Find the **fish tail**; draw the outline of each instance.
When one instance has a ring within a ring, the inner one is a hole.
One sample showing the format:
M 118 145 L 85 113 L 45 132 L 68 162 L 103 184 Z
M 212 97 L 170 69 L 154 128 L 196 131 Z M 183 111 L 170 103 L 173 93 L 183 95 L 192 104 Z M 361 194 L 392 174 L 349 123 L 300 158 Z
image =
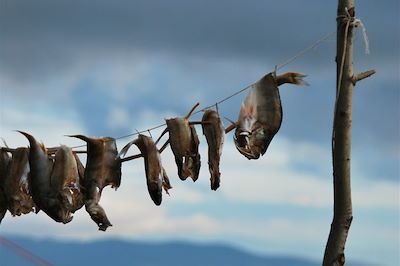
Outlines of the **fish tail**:
M 125 156 L 131 146 L 136 143 L 137 140 L 136 139 L 132 141 L 125 145 L 121 150 L 117 156 L 118 158 L 122 158 L 120 157 Z
M 88 142 L 92 139 L 88 137 L 83 135 L 66 135 L 67 137 L 71 137 L 78 138 L 86 142 Z
M 285 73 L 276 77 L 277 82 L 278 86 L 283 84 L 288 83 L 301 86 L 307 86 L 309 85 L 303 78 L 307 76 L 306 74 L 295 72 L 289 72 Z
M 32 147 L 36 146 L 43 150 L 45 149 L 43 144 L 39 144 L 33 136 L 28 133 L 22 131 L 16 130 L 18 132 L 25 136 L 28 140 L 30 144 L 31 148 Z

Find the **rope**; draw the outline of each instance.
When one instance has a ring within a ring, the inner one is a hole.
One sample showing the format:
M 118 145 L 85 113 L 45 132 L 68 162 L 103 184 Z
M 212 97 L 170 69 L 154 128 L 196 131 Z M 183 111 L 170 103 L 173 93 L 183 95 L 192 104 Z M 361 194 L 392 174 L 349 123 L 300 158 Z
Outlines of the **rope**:
M 339 74 L 337 84 L 336 95 L 334 107 L 334 113 L 332 131 L 332 157 L 335 145 L 335 122 L 337 114 L 337 106 L 341 88 L 343 76 L 344 62 L 346 57 L 347 47 L 347 42 L 348 34 L 350 26 L 355 27 L 360 26 L 362 29 L 363 36 L 365 48 L 365 53 L 369 55 L 369 45 L 365 27 L 364 26 L 360 19 L 357 19 L 351 16 L 347 8 L 345 8 L 345 15 L 338 16 L 338 19 L 342 18 L 346 23 L 344 35 L 344 42 L 343 51 L 341 57 L 341 62 L 339 70 Z M 333 161 L 334 164 L 334 160 Z
M 193 113 L 193 115 L 198 113 L 206 111 L 206 110 L 211 108 L 215 106 L 217 109 L 218 105 L 219 105 L 224 102 L 245 91 L 252 87 L 254 85 L 252 84 L 251 84 L 246 87 L 234 93 L 233 94 L 226 97 L 219 101 L 214 104 L 208 106 Z
M 328 34 L 317 40 L 309 46 L 304 49 L 292 57 L 280 64 L 275 66 L 275 71 L 284 67 L 295 61 L 299 58 L 308 53 L 312 50 L 321 45 L 325 41 L 331 37 L 337 31 L 335 31 Z M 249 89 L 255 84 L 253 83 L 249 85 L 220 100 L 213 104 L 205 107 L 193 113 L 193 115 L 206 111 L 206 110 L 214 107 L 217 108 L 221 104 L 240 94 Z M 137 132 L 117 137 L 116 140 L 122 139 L 134 136 L 142 133 L 149 132 L 149 133 L 154 130 L 163 127 L 167 125 L 164 123 L 153 127 Z M 87 145 L 81 145 L 77 146 L 71 147 L 72 149 L 84 147 Z
M 18 255 L 25 258 L 30 262 L 35 265 L 46 266 L 52 266 L 53 264 L 44 259 L 30 251 L 18 245 L 12 241 L 4 237 L 0 236 L 0 244 L 6 247 L 11 250 Z
M 311 45 L 298 53 L 292 57 L 280 64 L 275 67 L 275 70 L 278 70 L 282 68 L 296 60 L 300 57 L 317 47 L 323 42 L 330 38 L 332 35 L 336 33 L 336 31 L 334 31 L 330 33 L 321 38 L 316 41 Z
M 360 26 L 362 30 L 363 39 L 365 50 L 365 54 L 370 54 L 369 46 L 369 42 L 368 37 L 366 31 L 366 29 L 364 25 L 360 19 L 354 19 L 353 24 L 356 27 Z

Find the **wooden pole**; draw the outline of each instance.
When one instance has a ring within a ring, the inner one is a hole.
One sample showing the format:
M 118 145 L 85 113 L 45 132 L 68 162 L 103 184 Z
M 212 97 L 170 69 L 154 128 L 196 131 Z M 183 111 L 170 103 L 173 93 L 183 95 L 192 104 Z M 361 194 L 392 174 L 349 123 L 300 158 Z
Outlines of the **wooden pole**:
M 353 71 L 352 67 L 353 61 L 353 31 L 355 11 L 353 0 L 338 0 L 337 21 L 337 54 L 336 58 L 337 68 L 337 79 L 336 98 L 332 139 L 333 172 L 334 194 L 334 214 L 323 260 L 323 266 L 338 265 L 344 265 L 345 261 L 344 249 L 350 226 L 353 218 L 352 211 L 350 166 L 351 164 L 351 138 L 352 116 L 352 105 L 353 81 L 352 83 Z

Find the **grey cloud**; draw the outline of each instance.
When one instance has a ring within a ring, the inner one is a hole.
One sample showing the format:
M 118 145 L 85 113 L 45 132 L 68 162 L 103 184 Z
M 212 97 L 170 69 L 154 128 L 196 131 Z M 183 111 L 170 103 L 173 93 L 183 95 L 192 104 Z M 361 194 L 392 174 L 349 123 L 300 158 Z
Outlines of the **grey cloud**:
M 167 1 L 83 1 L 76 2 L 66 1 L 17 1 L 5 1 L 0 12 L 0 39 L 2 43 L 0 69 L 5 72 L 18 78 L 36 79 L 41 76 L 73 66 L 75 60 L 79 60 L 80 54 L 91 53 L 95 56 L 102 56 L 102 53 L 128 53 L 138 49 L 151 53 L 155 51 L 163 51 L 188 56 L 193 54 L 208 57 L 224 57 L 247 58 L 258 61 L 270 60 L 277 63 L 298 51 L 320 36 L 335 29 L 336 2 L 312 1 L 303 2 L 281 1 L 272 3 L 267 1 L 200 1 L 196 2 L 179 0 Z M 390 8 L 390 4 L 378 5 L 368 2 L 360 2 L 359 13 L 368 19 L 366 23 L 373 47 L 385 52 L 394 51 L 399 40 L 391 41 L 398 26 L 394 23 L 385 23 L 385 31 L 380 30 L 382 20 L 378 20 L 374 14 L 384 14 L 388 18 L 397 16 L 394 8 Z M 315 64 L 326 63 L 326 57 L 321 55 L 313 58 Z M 398 5 L 397 1 L 391 1 L 392 5 Z

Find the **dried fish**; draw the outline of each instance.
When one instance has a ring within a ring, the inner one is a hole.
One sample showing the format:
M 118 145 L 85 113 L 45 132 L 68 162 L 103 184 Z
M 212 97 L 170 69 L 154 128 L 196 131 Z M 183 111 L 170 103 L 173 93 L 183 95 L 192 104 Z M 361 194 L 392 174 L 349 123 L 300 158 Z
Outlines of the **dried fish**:
M 60 199 L 59 194 L 60 193 L 58 185 L 52 184 L 52 176 L 54 164 L 54 160 L 48 156 L 47 150 L 43 144 L 38 143 L 34 137 L 27 133 L 20 131 L 18 131 L 27 138 L 30 144 L 29 157 L 30 174 L 28 179 L 31 195 L 36 205 L 36 212 L 42 210 L 50 217 L 57 222 L 61 222 L 65 224 L 72 220 L 72 216 L 70 211 L 64 207 Z
M 164 168 L 162 167 L 160 154 L 155 144 L 151 138 L 145 135 L 139 134 L 138 138 L 134 140 L 129 143 L 121 150 L 120 155 L 126 153 L 131 145 L 134 144 L 138 147 L 144 160 L 147 185 L 148 191 L 152 200 L 157 206 L 161 204 L 162 200 L 162 189 L 163 187 L 168 194 L 168 189 L 172 188 L 170 184 Z
M 7 207 L 8 207 L 4 191 L 2 187 L 0 187 L 0 225 L 7 211 Z
M 292 72 L 289 72 L 282 75 L 275 77 L 275 73 L 270 73 L 265 76 L 254 84 L 242 105 L 234 136 L 235 145 L 239 152 L 249 159 L 257 159 L 265 153 L 275 134 L 279 131 L 282 120 L 282 111 L 281 102 L 279 94 L 278 86 L 285 83 L 289 83 L 297 85 L 303 85 L 307 84 L 303 80 L 304 74 Z
M 86 211 L 88 212 L 92 219 L 99 226 L 99 230 L 106 231 L 107 227 L 112 226 L 104 210 L 99 203 L 102 191 L 105 186 L 111 185 L 111 187 L 116 189 L 120 186 L 121 178 L 121 162 L 118 153 L 115 139 L 109 137 L 99 138 L 91 138 L 81 135 L 73 135 L 69 137 L 75 137 L 83 140 L 87 142 L 87 159 L 84 177 L 84 188 L 86 189 L 85 204 Z
M 9 163 L 11 159 L 8 153 L 2 149 L 0 149 L 0 224 L 6 213 L 8 208 L 8 204 L 4 188 L 4 180 L 5 180 L 8 169 Z
M 80 177 L 78 167 L 78 163 L 72 151 L 69 147 L 62 145 L 58 149 L 55 155 L 55 159 L 54 166 L 51 176 L 51 183 L 54 191 L 58 191 L 58 197 L 61 203 L 61 207 L 67 210 L 72 213 L 81 208 L 84 204 L 84 198 L 80 181 Z
M 222 152 L 224 142 L 225 130 L 221 120 L 217 111 L 209 109 L 205 111 L 202 120 L 202 128 L 208 144 L 208 160 L 209 170 L 211 177 L 211 190 L 217 190 L 220 185 L 220 173 L 219 169 L 220 159 Z
M 4 182 L 4 190 L 5 194 L 8 204 L 8 209 L 12 216 L 19 216 L 22 214 L 26 214 L 35 211 L 35 204 L 33 200 L 30 192 L 28 180 L 28 176 L 30 171 L 29 160 L 29 149 L 22 147 L 18 148 L 11 152 L 12 156 Z
M 178 175 L 181 180 L 186 180 L 190 176 L 194 182 L 198 179 L 201 163 L 200 159 L 200 155 L 198 151 L 199 141 L 194 125 L 190 125 L 189 118 L 194 110 L 199 104 L 196 104 L 188 114 L 186 117 L 182 118 L 176 117 L 177 118 L 166 119 L 167 129 L 166 129 L 169 133 L 169 142 L 174 155 L 178 170 Z M 166 132 L 165 130 L 161 136 Z

